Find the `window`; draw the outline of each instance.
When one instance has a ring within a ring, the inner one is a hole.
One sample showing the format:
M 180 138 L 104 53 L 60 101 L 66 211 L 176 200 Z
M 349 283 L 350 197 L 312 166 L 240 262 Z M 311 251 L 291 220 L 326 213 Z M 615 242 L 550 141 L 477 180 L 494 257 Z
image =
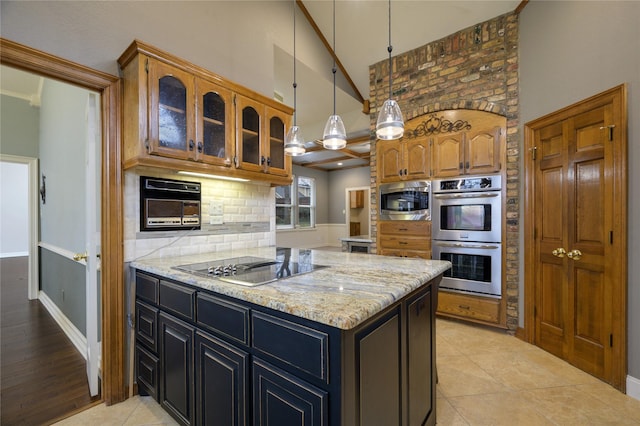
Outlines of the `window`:
M 291 184 L 292 185 L 276 187 L 275 195 L 276 197 L 276 227 L 279 229 L 294 228 L 311 228 L 315 227 L 315 179 L 306 177 L 294 177 Z

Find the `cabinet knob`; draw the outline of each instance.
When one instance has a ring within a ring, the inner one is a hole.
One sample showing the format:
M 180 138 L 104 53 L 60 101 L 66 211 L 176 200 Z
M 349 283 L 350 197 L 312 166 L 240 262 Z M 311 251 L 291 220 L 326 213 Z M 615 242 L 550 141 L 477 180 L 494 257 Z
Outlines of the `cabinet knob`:
M 264 165 L 266 160 L 264 156 L 261 156 L 261 163 L 259 164 Z
M 194 144 L 193 140 L 189 140 L 189 144 L 188 144 L 190 152 L 191 150 L 192 152 L 194 148 Z
M 203 151 L 203 144 L 202 142 L 198 142 L 197 145 L 197 149 L 198 153 L 202 153 Z
M 269 157 L 267 157 L 267 165 L 270 166 L 271 166 L 271 158 Z

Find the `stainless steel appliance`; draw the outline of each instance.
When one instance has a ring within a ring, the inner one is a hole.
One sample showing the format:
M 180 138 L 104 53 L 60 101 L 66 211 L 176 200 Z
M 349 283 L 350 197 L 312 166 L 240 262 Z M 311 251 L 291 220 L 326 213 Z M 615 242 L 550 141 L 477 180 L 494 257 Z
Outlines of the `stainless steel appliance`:
M 433 180 L 433 187 L 432 234 L 434 240 L 501 242 L 502 218 L 502 194 L 501 175 L 473 177 L 443 180 Z
M 502 178 L 498 175 L 433 180 L 432 243 L 433 259 L 447 260 L 452 263 L 452 268 L 445 273 L 439 288 L 492 297 L 501 297 L 502 265 Z
M 313 264 L 310 259 L 310 250 L 299 250 L 298 261 L 294 262 L 290 260 L 291 248 L 276 248 L 276 258 L 271 259 L 248 256 L 244 256 L 219 260 L 181 265 L 174 267 L 174 269 L 200 276 L 210 278 L 215 278 L 226 282 L 248 286 L 256 286 L 276 281 L 282 279 L 326 268 L 328 266 Z
M 384 184 L 379 185 L 380 207 L 380 220 L 431 220 L 430 202 L 431 182 L 424 180 L 417 180 Z
M 158 231 L 188 229 L 200 229 L 201 183 L 141 176 L 140 181 L 140 231 Z

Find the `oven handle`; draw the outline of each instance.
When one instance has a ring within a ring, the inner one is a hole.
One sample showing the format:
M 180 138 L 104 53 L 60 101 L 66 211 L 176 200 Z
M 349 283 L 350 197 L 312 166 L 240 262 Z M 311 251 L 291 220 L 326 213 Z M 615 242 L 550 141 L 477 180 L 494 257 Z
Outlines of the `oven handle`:
M 439 247 L 458 248 L 467 248 L 490 249 L 499 249 L 500 247 L 495 245 L 483 244 L 479 244 L 475 245 L 462 243 L 452 243 L 438 242 L 434 242 L 434 245 L 441 246 Z
M 461 193 L 450 193 L 434 194 L 433 197 L 441 199 L 451 199 L 474 198 L 481 198 L 496 197 L 500 196 L 500 191 L 496 191 L 494 192 L 483 192 Z

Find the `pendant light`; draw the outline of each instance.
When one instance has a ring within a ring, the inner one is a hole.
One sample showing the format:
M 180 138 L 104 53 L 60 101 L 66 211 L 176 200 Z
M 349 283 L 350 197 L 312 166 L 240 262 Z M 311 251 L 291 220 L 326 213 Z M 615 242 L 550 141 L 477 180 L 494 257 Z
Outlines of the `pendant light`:
M 305 142 L 300 129 L 297 125 L 296 117 L 297 119 L 296 91 L 297 87 L 296 76 L 296 7 L 295 0 L 293 0 L 293 29 L 294 33 L 293 40 L 293 94 L 294 102 L 293 125 L 286 134 L 284 149 L 285 154 L 292 156 L 299 156 L 305 154 L 306 151 L 305 146 Z
M 389 99 L 385 101 L 379 113 L 376 125 L 376 136 L 382 140 L 390 140 L 402 138 L 404 131 L 404 124 L 402 114 L 398 103 L 392 99 L 392 56 L 391 33 L 391 0 L 389 0 L 389 44 L 387 49 L 389 56 Z
M 342 119 L 336 113 L 336 77 L 335 42 L 335 0 L 333 0 L 333 66 L 332 70 L 333 76 L 333 115 L 330 116 L 325 126 L 323 134 L 323 144 L 324 148 L 334 150 L 343 149 L 346 145 L 346 131 Z

